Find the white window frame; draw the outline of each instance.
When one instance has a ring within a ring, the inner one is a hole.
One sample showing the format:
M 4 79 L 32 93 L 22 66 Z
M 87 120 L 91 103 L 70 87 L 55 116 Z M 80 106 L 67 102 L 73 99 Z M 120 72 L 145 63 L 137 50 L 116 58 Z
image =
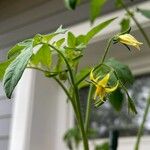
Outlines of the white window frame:
M 48 84 L 49 80 L 41 78 L 41 74 L 27 69 L 24 74 L 20 82 L 16 92 L 16 98 L 14 108 L 12 125 L 10 145 L 9 146 L 9 150 L 40 150 L 42 149 L 47 150 L 51 149 L 56 150 L 67 150 L 62 140 L 62 137 L 64 133 L 69 127 L 73 126 L 73 122 L 74 118 L 73 113 L 71 107 L 66 104 L 66 97 L 62 91 L 57 84 L 51 81 Z M 131 57 L 127 54 L 122 58 L 125 63 L 129 64 L 132 69 L 134 74 L 141 74 L 146 72 L 150 72 L 150 68 L 149 55 L 147 55 L 147 52 L 141 52 L 142 55 L 135 58 Z M 95 43 L 99 41 L 99 42 L 106 39 L 112 35 L 119 30 L 119 24 L 118 26 L 119 18 L 114 22 L 91 42 L 90 46 Z M 90 27 L 90 23 L 87 21 L 71 27 L 69 28 L 76 34 L 86 33 Z M 120 18 L 124 15 L 124 11 L 122 10 L 103 16 L 97 20 L 95 24 L 96 24 L 109 18 L 116 16 Z M 48 120 L 50 122 L 46 122 L 49 125 L 52 121 L 53 123 L 52 127 L 45 126 L 45 122 L 43 122 L 40 124 L 38 119 L 40 118 L 39 115 L 41 115 L 42 122 L 43 121 L 47 121 L 43 114 L 53 118 Z M 146 29 L 149 24 L 147 19 L 138 14 L 139 21 L 143 24 Z M 89 55 L 83 61 L 82 66 L 87 65 L 87 62 L 93 58 L 92 62 L 97 55 L 97 54 L 91 56 L 89 51 Z M 46 101 L 42 107 L 40 99 L 42 94 L 43 94 L 52 99 L 50 103 L 48 99 L 42 98 Z M 144 8 L 149 8 L 150 2 L 145 2 L 139 5 Z M 50 83 L 54 86 L 46 95 L 44 88 L 49 87 Z M 40 87 L 44 90 L 40 92 L 35 90 L 38 88 L 38 82 L 40 83 Z M 122 52 L 116 53 L 117 58 L 122 57 Z M 53 114 L 50 110 L 51 107 L 54 110 Z M 41 129 L 44 133 L 42 136 L 40 132 Z M 50 132 L 52 132 L 51 139 L 49 138 Z M 37 25 L 41 24 L 43 23 L 39 21 Z M 30 28 L 35 28 L 31 24 Z M 46 106 L 50 104 L 50 109 Z M 138 53 L 134 53 L 135 57 Z M 41 85 L 44 81 L 45 85 Z M 132 23 L 133 27 L 134 25 L 133 21 Z M 55 105 L 53 107 L 51 103 Z M 41 112 L 39 109 L 43 109 Z M 38 115 L 38 109 L 40 112 Z M 136 30 L 136 27 L 133 28 Z M 123 150 L 123 147 L 120 148 Z

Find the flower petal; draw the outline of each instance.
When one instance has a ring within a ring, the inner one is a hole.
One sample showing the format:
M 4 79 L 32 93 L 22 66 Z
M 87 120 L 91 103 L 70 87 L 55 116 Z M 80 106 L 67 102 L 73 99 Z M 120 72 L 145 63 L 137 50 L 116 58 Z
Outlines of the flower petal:
M 140 50 L 140 47 L 138 47 L 142 44 L 144 44 L 140 42 L 135 39 L 132 35 L 128 34 L 122 34 L 124 35 L 119 35 L 119 41 L 124 44 L 133 46 Z
M 90 73 L 90 80 L 94 82 L 95 84 L 97 82 L 98 78 L 94 78 L 93 72 L 94 70 L 94 68 L 93 68 Z
M 114 91 L 118 88 L 119 82 L 117 82 L 117 83 L 114 87 L 108 88 L 109 87 L 105 88 L 106 93 L 110 93 Z
M 98 82 L 98 85 L 103 87 L 107 87 L 106 86 L 110 77 L 110 76 L 109 72 L 105 77 L 104 75 L 104 78 Z
M 94 97 L 94 99 L 95 101 L 98 96 L 99 96 L 102 101 L 103 101 L 104 98 L 106 94 L 105 89 L 103 87 L 97 86 Z

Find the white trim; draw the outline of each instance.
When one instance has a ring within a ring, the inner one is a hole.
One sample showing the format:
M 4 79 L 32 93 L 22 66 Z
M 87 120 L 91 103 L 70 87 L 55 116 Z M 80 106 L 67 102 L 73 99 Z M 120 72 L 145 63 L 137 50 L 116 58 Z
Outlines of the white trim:
M 32 70 L 25 70 L 24 74 L 23 74 L 22 78 L 19 82 L 16 93 L 15 98 L 14 108 L 13 115 L 12 123 L 11 136 L 10 136 L 11 138 L 9 146 L 9 150 L 30 150 L 28 146 L 30 141 L 30 133 L 32 117 L 32 111 L 34 95 L 34 88 L 35 82 L 34 84 L 35 72 Z

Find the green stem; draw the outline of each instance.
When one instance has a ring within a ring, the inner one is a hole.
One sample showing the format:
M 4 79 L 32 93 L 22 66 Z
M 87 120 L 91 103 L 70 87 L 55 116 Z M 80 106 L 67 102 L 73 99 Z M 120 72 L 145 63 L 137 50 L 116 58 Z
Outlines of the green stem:
M 138 150 L 139 149 L 139 145 L 141 138 L 144 127 L 144 126 L 147 116 L 150 105 L 150 96 L 147 100 L 147 104 L 145 109 L 144 112 L 143 119 L 141 123 L 140 127 L 138 131 L 137 138 L 135 146 L 135 150 Z M 148 36 L 144 30 L 141 26 L 139 22 L 138 21 L 130 11 L 123 1 L 120 1 L 120 2 L 122 6 L 130 16 L 133 20 L 139 29 L 141 33 L 145 39 L 145 40 L 147 43 L 150 49 L 150 40 Z
M 133 20 L 139 29 L 146 41 L 149 47 L 150 47 L 150 40 L 148 36 L 144 30 L 141 26 L 139 22 L 138 21 L 130 11 L 123 1 L 121 0 L 120 3 L 122 6 L 130 16 Z
M 105 49 L 104 54 L 101 60 L 101 63 L 99 64 L 103 64 L 107 55 L 108 52 L 111 45 L 111 43 L 114 37 L 110 38 L 112 39 L 109 39 L 108 43 Z
M 65 93 L 70 101 L 71 101 L 71 103 L 76 114 L 77 114 L 77 112 L 75 104 L 72 97 L 71 96 L 69 92 L 65 86 L 64 86 L 60 80 L 55 77 L 53 77 L 56 82 L 58 83 Z M 76 117 L 76 119 L 77 119 L 77 118 Z
M 90 89 L 89 89 L 87 102 L 86 111 L 85 125 L 85 130 L 87 134 L 90 118 L 91 106 L 92 95 L 93 85 L 90 85 Z
M 56 82 L 60 85 L 66 94 L 68 98 L 72 101 L 72 98 L 67 89 L 62 83 L 60 80 L 55 77 L 53 77 Z
M 141 137 L 144 129 L 144 127 L 146 120 L 149 110 L 150 106 L 150 97 L 148 97 L 146 107 L 144 111 L 143 118 L 140 126 L 138 131 L 137 138 L 134 150 L 139 150 L 139 146 Z
M 49 46 L 55 50 L 59 55 L 60 53 L 60 55 L 64 60 L 67 66 L 69 74 L 71 79 L 72 85 L 74 89 L 75 95 L 75 105 L 76 103 L 75 109 L 76 107 L 75 112 L 77 119 L 79 125 L 83 140 L 84 150 L 89 150 L 88 141 L 86 133 L 84 127 L 83 120 L 81 112 L 80 102 L 79 95 L 78 87 L 76 85 L 73 74 L 72 70 L 68 62 L 63 54 L 63 53 L 53 46 L 49 44 Z
M 44 73 L 49 71 L 44 70 L 40 68 L 29 66 L 27 66 L 27 68 L 32 69 L 38 70 Z M 50 73 L 51 72 L 49 72 L 49 73 Z
M 88 95 L 87 103 L 86 112 L 85 127 L 86 132 L 87 132 L 89 124 L 90 118 L 90 113 L 91 109 L 90 105 L 91 107 L 92 93 L 93 85 L 91 85 L 90 88 Z M 111 38 L 111 40 L 110 38 L 106 47 L 102 58 L 101 61 L 95 68 L 97 68 L 103 64 L 105 60 L 108 53 L 109 49 L 111 45 L 111 41 L 112 42 L 114 37 Z
M 76 103 L 77 109 L 79 117 L 78 119 L 79 119 L 81 131 L 84 145 L 84 150 L 89 150 L 88 142 L 87 135 L 85 131 L 84 125 L 81 112 L 81 108 L 80 104 L 79 93 L 77 92 L 79 92 L 76 86 L 75 85 L 75 89 Z

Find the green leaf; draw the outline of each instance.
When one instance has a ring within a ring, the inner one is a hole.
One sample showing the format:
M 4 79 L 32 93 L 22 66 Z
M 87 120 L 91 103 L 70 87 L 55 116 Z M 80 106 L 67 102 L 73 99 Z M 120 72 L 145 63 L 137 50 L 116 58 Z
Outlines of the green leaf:
M 68 47 L 74 48 L 76 45 L 76 38 L 73 33 L 69 32 L 68 33 L 67 41 Z
M 47 43 L 51 40 L 53 40 L 51 39 L 60 34 L 62 34 L 66 33 L 67 29 L 63 29 L 62 26 L 62 25 L 54 32 L 49 34 L 43 35 L 39 34 L 35 35 L 34 39 L 33 37 L 34 41 L 34 46 L 42 43 Z
M 88 77 L 91 70 L 91 68 L 89 67 L 87 68 L 85 68 L 81 70 L 80 71 L 76 76 L 76 83 L 79 89 L 89 86 L 89 82 L 88 82 L 84 80 Z
M 16 58 L 8 67 L 5 72 L 3 80 L 4 87 L 6 95 L 9 98 L 11 98 L 12 93 L 17 84 L 21 77 L 27 65 L 29 60 L 32 55 L 32 46 L 28 47 L 22 51 L 22 53 L 16 57 Z
M 93 21 L 100 15 L 102 8 L 106 2 L 108 0 L 91 0 L 90 9 L 90 18 L 91 22 L 95 22 Z
M 59 34 L 64 34 L 69 30 L 64 28 L 63 27 L 61 24 L 59 27 L 54 33 Z
M 65 38 L 63 38 L 59 40 L 55 43 L 57 48 L 60 48 L 65 41 Z
M 106 142 L 99 145 L 96 145 L 95 148 L 95 150 L 109 150 L 109 144 L 110 143 Z
M 89 67 L 87 68 L 85 68 L 81 70 L 80 71 L 76 76 L 76 84 L 78 84 L 82 82 L 84 79 L 85 81 L 85 79 L 89 74 L 91 70 L 91 68 Z
M 115 4 L 116 8 L 121 8 L 122 7 L 121 3 L 122 5 L 122 0 L 115 0 Z
M 15 59 L 10 58 L 12 59 L 9 59 L 6 61 L 0 63 L 0 80 L 2 80 L 5 73 L 6 68 L 10 65 L 9 64 Z
M 54 71 L 58 72 L 62 72 L 61 71 L 63 68 L 63 64 L 64 62 L 62 58 L 58 53 L 57 55 L 57 59 L 56 66 L 54 70 Z
M 120 23 L 121 28 L 121 32 L 123 32 L 130 28 L 130 19 L 128 18 L 123 18 Z
M 73 9 L 75 9 L 77 5 L 79 0 L 65 0 L 65 6 L 69 9 L 75 10 Z
M 128 85 L 133 83 L 134 79 L 133 75 L 132 75 L 131 71 L 127 65 L 125 65 L 118 61 L 112 58 L 111 58 L 106 61 L 105 62 L 106 65 L 112 67 L 114 69 L 122 83 Z M 115 76 L 114 79 L 115 81 Z
M 68 77 L 67 72 L 60 72 L 59 75 L 59 79 L 65 81 L 66 81 Z
M 65 142 L 66 142 L 68 146 L 73 145 L 71 146 L 72 148 L 75 143 L 76 148 L 77 148 L 79 144 L 82 139 L 81 136 L 80 131 L 77 127 L 73 127 L 75 128 L 72 128 L 68 130 L 67 131 L 64 136 L 63 138 Z
M 117 18 L 116 17 L 111 19 L 110 19 L 103 22 L 94 27 L 85 35 L 79 35 L 76 39 L 76 45 L 84 44 L 86 46 L 93 37 L 105 28 L 113 21 Z
M 150 10 L 146 9 L 139 9 L 138 7 L 137 11 L 139 12 L 144 16 L 149 19 L 150 19 Z
M 32 43 L 32 39 L 29 39 L 25 40 L 21 42 L 20 42 L 13 47 L 8 51 L 7 56 L 8 59 L 13 57 L 17 57 L 25 47 L 27 47 Z
M 86 44 L 86 36 L 84 35 L 80 35 L 76 37 L 76 44 L 78 45 L 82 44 Z
M 127 95 L 128 97 L 128 110 L 135 114 L 137 114 L 137 112 L 134 102 L 129 95 Z
M 97 34 L 105 28 L 113 21 L 117 18 L 116 17 L 111 19 L 110 19 L 101 23 L 90 30 L 86 35 L 86 43 L 87 43 Z
M 113 107 L 116 111 L 120 111 L 123 105 L 124 96 L 120 89 L 117 89 L 117 90 L 110 94 L 109 93 L 108 99 L 109 97 L 109 101 Z
M 43 44 L 39 50 L 38 50 L 36 54 L 32 55 L 31 59 L 31 63 L 35 64 L 33 65 L 38 65 L 39 64 L 43 65 L 48 68 L 50 68 L 51 63 L 52 59 L 52 56 L 50 48 L 47 44 Z

